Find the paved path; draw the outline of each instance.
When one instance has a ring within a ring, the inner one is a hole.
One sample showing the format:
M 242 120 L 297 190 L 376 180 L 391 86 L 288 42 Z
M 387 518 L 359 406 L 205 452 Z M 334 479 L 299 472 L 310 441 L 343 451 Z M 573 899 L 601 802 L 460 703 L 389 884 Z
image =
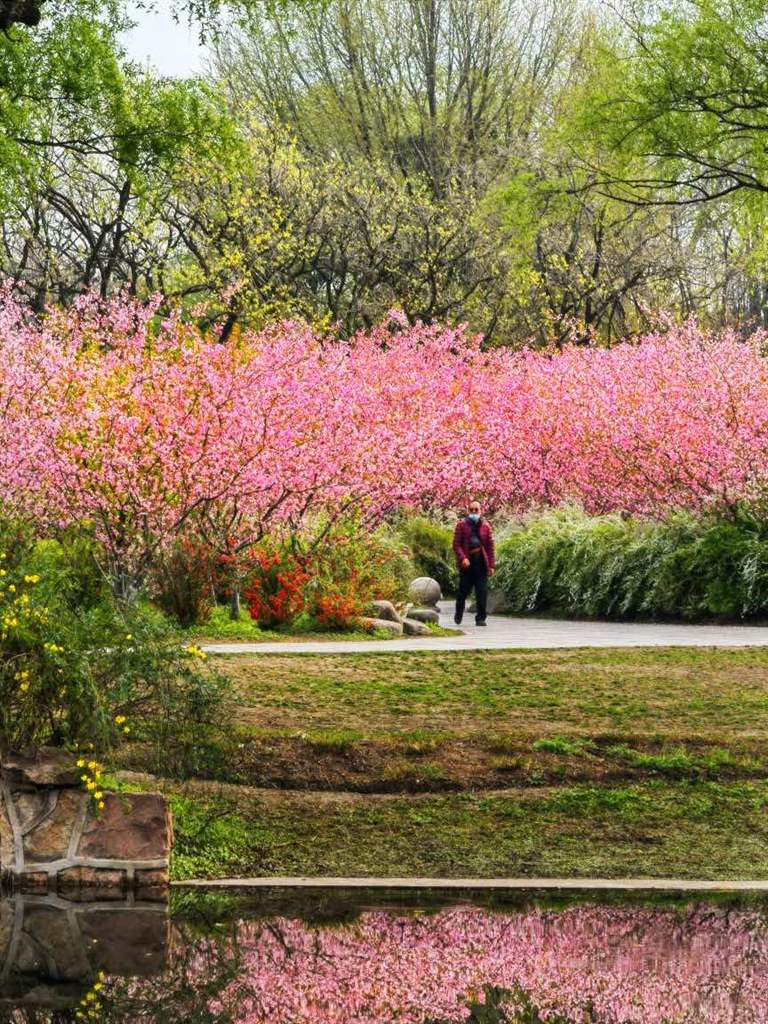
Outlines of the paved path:
M 234 888 L 255 890 L 269 888 L 370 889 L 502 890 L 527 890 L 544 889 L 612 891 L 618 890 L 639 891 L 707 892 L 712 891 L 768 891 L 768 880 L 697 880 L 642 878 L 638 879 L 528 878 L 461 879 L 354 877 L 341 878 L 281 877 L 261 877 L 236 879 L 192 880 L 172 883 L 178 888 Z
M 490 616 L 486 628 L 476 627 L 470 615 L 463 625 L 464 632 L 461 636 L 362 641 L 308 641 L 256 643 L 216 643 L 203 645 L 209 653 L 231 654 L 244 653 L 322 653 L 326 654 L 413 651 L 444 651 L 496 649 L 532 649 L 543 648 L 695 646 L 700 647 L 768 646 L 768 626 L 725 626 L 646 624 L 603 622 L 590 622 Z M 451 602 L 441 602 L 441 625 L 454 628 Z

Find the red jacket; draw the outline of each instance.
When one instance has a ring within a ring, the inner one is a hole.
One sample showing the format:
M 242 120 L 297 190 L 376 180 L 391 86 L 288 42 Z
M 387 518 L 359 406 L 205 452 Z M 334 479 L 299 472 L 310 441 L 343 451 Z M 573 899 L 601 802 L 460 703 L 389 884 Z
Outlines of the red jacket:
M 472 524 L 467 518 L 463 518 L 456 525 L 453 542 L 453 549 L 460 569 L 462 561 L 469 558 L 470 541 L 472 530 Z M 489 570 L 495 569 L 495 550 L 493 537 L 490 524 L 482 517 L 476 527 L 486 565 Z

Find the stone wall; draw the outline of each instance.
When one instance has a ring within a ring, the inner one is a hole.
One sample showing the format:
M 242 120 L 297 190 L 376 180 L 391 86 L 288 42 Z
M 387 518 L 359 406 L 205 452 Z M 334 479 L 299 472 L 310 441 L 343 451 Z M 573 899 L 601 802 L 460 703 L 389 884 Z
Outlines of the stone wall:
M 0 1017 L 24 1006 L 62 1010 L 76 1005 L 91 985 L 98 970 L 110 975 L 145 976 L 157 974 L 164 969 L 169 942 L 169 922 L 166 905 L 115 902 L 79 904 L 57 897 L 17 896 L 7 900 L 0 899 Z
M 132 794 L 104 793 L 104 810 L 98 810 L 93 799 L 82 787 L 73 757 L 56 750 L 42 750 L 31 754 L 12 752 L 0 755 L 0 881 L 11 891 L 41 895 L 54 894 L 72 901 L 121 899 L 162 900 L 167 896 L 169 858 L 172 835 L 170 816 L 164 796 L 152 793 Z

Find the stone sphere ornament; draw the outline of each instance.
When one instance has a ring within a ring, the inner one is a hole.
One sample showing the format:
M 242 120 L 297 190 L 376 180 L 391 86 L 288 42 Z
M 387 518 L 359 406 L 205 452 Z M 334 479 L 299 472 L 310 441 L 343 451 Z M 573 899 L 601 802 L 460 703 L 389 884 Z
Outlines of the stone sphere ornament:
M 442 596 L 440 585 L 437 581 L 429 577 L 424 576 L 414 579 L 409 586 L 409 599 L 419 606 L 432 607 L 436 607 Z

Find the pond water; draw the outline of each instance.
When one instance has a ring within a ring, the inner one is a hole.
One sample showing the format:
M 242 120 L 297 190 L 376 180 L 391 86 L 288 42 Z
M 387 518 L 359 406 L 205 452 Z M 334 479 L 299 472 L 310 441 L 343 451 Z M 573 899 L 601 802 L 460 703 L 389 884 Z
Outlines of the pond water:
M 768 1019 L 768 902 L 758 897 L 703 902 L 670 898 L 654 903 L 617 896 L 553 898 L 530 892 L 491 902 L 460 895 L 443 904 L 431 894 L 283 892 L 269 890 L 256 897 L 175 893 L 172 905 L 71 904 L 47 898 L 21 897 L 0 901 L 0 1021 L 12 1024 L 58 1024 L 85 1020 L 139 1024 L 214 1024 L 445 1024 L 464 1021 L 486 1024 L 551 1022 L 570 1024 L 764 1024 Z

